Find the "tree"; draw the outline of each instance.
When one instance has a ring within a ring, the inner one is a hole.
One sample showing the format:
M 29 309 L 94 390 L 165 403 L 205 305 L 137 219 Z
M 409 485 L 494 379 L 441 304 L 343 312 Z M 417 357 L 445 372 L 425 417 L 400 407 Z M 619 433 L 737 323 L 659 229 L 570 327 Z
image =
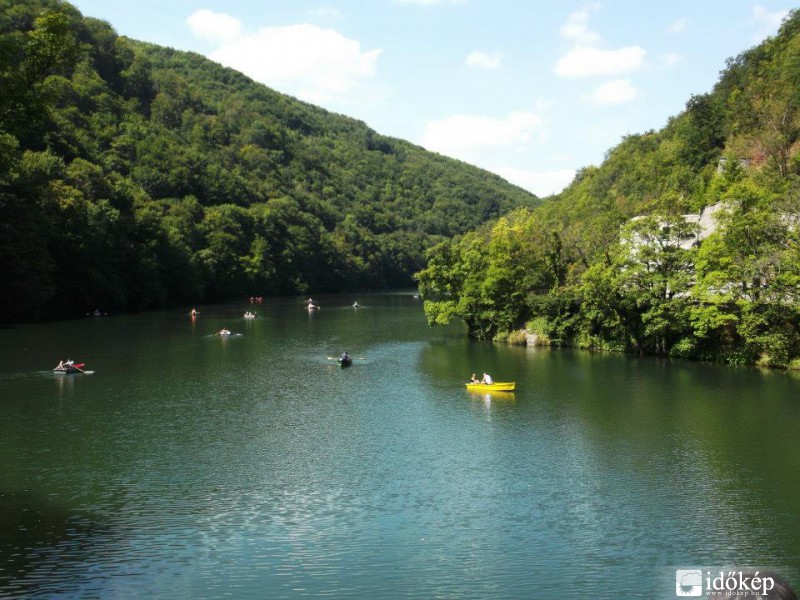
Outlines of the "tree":
M 63 72 L 75 64 L 81 49 L 75 37 L 70 18 L 62 12 L 48 11 L 35 20 L 33 29 L 22 36 L 7 34 L 0 36 L 0 128 L 18 137 L 43 118 L 47 109 L 49 99 L 42 92 L 42 84 L 48 75 L 57 70 Z

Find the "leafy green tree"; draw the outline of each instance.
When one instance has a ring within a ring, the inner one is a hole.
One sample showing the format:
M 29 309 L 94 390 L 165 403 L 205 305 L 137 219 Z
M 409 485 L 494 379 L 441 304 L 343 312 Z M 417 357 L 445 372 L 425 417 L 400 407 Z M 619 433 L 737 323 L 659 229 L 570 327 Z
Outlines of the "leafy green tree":
M 234 205 L 221 205 L 206 208 L 200 228 L 205 238 L 205 247 L 198 253 L 204 268 L 209 274 L 209 292 L 212 297 L 222 297 L 231 291 L 244 295 L 249 289 L 245 268 L 250 251 L 250 246 L 248 242 L 253 224 L 252 218 L 247 211 Z
M 48 11 L 35 19 L 33 29 L 21 36 L 8 33 L 0 34 L 0 129 L 18 136 L 26 131 L 32 124 L 41 121 L 46 111 L 48 98 L 42 92 L 42 85 L 46 77 L 53 72 L 63 72 L 71 67 L 77 59 L 81 50 L 74 33 L 71 18 L 62 12 Z
M 766 190 L 748 179 L 734 185 L 724 194 L 731 208 L 718 216 L 720 228 L 719 234 L 709 238 L 702 247 L 698 267 L 698 275 L 706 289 L 713 288 L 731 292 L 731 298 L 757 302 L 770 294 L 773 282 L 780 273 L 783 253 L 788 235 L 788 225 L 772 207 L 773 196 Z

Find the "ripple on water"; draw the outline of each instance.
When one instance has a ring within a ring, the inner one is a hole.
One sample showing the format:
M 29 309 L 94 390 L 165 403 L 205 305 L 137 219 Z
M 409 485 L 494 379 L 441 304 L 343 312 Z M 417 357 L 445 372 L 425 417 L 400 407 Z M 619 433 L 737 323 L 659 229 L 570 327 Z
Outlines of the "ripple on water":
M 94 376 L 60 386 L 43 376 L 0 375 L 5 413 L 0 423 L 0 458 L 4 467 L 0 499 L 17 507 L 4 520 L 0 548 L 3 597 L 163 597 L 528 598 L 533 597 L 616 598 L 622 588 L 657 598 L 653 569 L 658 566 L 725 563 L 734 555 L 751 564 L 770 564 L 785 556 L 799 556 L 798 461 L 791 438 L 763 441 L 743 435 L 753 424 L 768 432 L 797 421 L 794 384 L 736 371 L 720 379 L 718 371 L 611 356 L 564 352 L 535 352 L 465 341 L 460 331 L 428 329 L 416 303 L 405 306 L 401 297 L 373 297 L 368 311 L 336 310 L 333 297 L 311 318 L 288 301 L 258 308 L 267 318 L 251 323 L 235 343 L 210 343 L 212 334 L 244 311 L 241 306 L 209 308 L 193 327 L 164 313 L 82 323 L 99 334 L 53 325 L 52 343 L 83 342 L 103 349 Z M 463 377 L 483 369 L 518 382 L 514 398 L 475 398 L 463 390 Z M 326 360 L 344 350 L 367 359 L 344 371 Z M 714 535 L 694 524 L 714 522 Z

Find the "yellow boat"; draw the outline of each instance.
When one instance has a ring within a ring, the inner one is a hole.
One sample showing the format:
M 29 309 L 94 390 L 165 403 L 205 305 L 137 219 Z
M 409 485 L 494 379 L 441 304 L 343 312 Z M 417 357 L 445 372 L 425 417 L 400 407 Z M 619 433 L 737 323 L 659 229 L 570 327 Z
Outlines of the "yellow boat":
M 501 391 L 510 392 L 515 390 L 515 382 L 496 382 L 491 384 L 477 383 L 465 383 L 467 390 L 476 392 L 493 391 Z

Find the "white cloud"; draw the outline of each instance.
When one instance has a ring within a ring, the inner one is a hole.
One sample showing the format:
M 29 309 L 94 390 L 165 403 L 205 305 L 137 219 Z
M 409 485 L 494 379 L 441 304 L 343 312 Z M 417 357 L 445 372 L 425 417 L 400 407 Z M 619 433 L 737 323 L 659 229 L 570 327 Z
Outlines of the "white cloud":
M 617 75 L 632 72 L 640 67 L 646 54 L 645 50 L 638 45 L 620 48 L 616 50 L 604 50 L 583 46 L 577 46 L 560 58 L 553 71 L 558 75 L 567 78 L 573 78 L 602 75 Z
M 580 10 L 570 13 L 560 29 L 561 36 L 574 43 L 573 47 L 559 59 L 553 70 L 559 77 L 572 78 L 595 76 L 620 75 L 632 72 L 642 65 L 646 52 L 643 48 L 637 45 L 608 50 L 597 47 L 602 40 L 601 36 L 590 29 L 588 23 L 591 13 L 599 9 L 600 5 L 596 3 L 585 6 Z
M 540 114 L 524 111 L 511 113 L 505 118 L 496 118 L 470 115 L 454 115 L 441 120 L 428 122 L 421 138 L 420 144 L 429 150 L 474 163 L 484 152 L 505 149 L 520 149 L 536 137 L 541 138 L 544 134 L 544 122 Z
M 594 4 L 588 6 L 581 10 L 569 14 L 566 21 L 560 28 L 560 34 L 565 38 L 571 40 L 580 45 L 590 45 L 599 42 L 601 38 L 596 32 L 591 31 L 588 27 L 588 23 L 590 12 L 599 9 L 599 4 Z
M 758 26 L 758 30 L 753 38 L 754 42 L 759 42 L 771 35 L 775 34 L 785 18 L 789 13 L 787 9 L 778 10 L 774 12 L 770 12 L 764 7 L 760 5 L 753 5 L 753 18 Z
M 308 24 L 301 24 L 283 27 L 268 27 L 251 34 L 240 34 L 236 39 L 229 39 L 209 55 L 211 59 L 242 72 L 260 82 L 313 103 L 324 104 L 343 99 L 353 92 L 359 85 L 375 75 L 377 62 L 382 50 L 378 49 L 362 51 L 359 41 L 350 39 L 331 29 L 327 29 Z
M 440 120 L 427 123 L 422 139 L 422 145 L 436 151 L 453 156 L 462 156 L 478 151 L 519 146 L 530 141 L 534 133 L 541 130 L 543 124 L 540 116 L 530 112 L 513 113 L 502 119 L 468 115 L 456 115 Z
M 675 34 L 684 32 L 687 28 L 688 24 L 688 17 L 681 17 L 669 24 L 666 28 L 667 32 Z
M 593 90 L 586 98 L 587 101 L 596 106 L 608 106 L 621 104 L 629 102 L 637 98 L 638 92 L 628 79 L 616 79 L 604 83 Z
M 237 19 L 229 15 L 222 13 L 217 13 L 206 9 L 202 9 L 195 12 L 187 18 L 187 22 L 194 35 L 204 40 L 212 42 L 228 42 L 236 39 L 241 33 L 241 22 Z
M 576 173 L 574 169 L 564 169 L 552 171 L 533 171 L 509 167 L 497 167 L 490 170 L 500 176 L 512 183 L 529 191 L 541 197 L 548 196 L 560 192 L 573 180 Z
M 466 66 L 489 69 L 498 69 L 502 65 L 503 57 L 503 53 L 489 53 L 478 51 L 474 51 L 468 55 L 466 62 Z
M 661 62 L 664 67 L 669 68 L 675 65 L 682 60 L 683 56 L 678 53 L 670 53 L 665 55 L 661 58 Z

